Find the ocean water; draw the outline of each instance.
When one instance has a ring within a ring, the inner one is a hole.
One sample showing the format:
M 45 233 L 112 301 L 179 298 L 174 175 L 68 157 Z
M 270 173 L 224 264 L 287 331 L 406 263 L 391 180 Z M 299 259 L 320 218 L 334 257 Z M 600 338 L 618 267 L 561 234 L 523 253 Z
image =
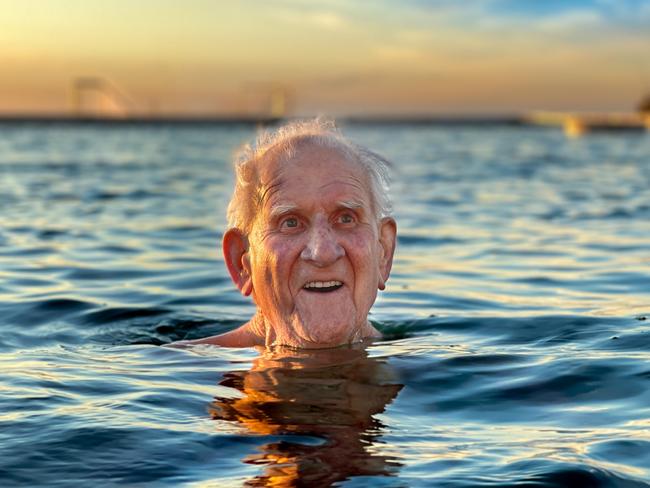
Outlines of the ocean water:
M 249 318 L 254 308 L 231 284 L 219 255 L 225 208 L 232 184 L 229 160 L 234 149 L 255 134 L 252 126 L 128 126 L 3 124 L 0 131 L 0 486 L 127 486 L 650 487 L 650 137 L 646 134 L 595 134 L 571 140 L 555 129 L 501 126 L 349 125 L 343 131 L 394 161 L 394 200 L 400 235 L 393 273 L 370 316 L 386 337 L 368 346 L 311 352 L 200 347 L 186 350 L 159 347 L 174 340 L 204 337 L 233 328 Z

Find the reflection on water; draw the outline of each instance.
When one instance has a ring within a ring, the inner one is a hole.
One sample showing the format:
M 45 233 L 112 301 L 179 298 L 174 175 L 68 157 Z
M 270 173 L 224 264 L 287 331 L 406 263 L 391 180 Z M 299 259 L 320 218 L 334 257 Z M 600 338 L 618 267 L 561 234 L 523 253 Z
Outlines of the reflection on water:
M 353 476 L 389 476 L 395 473 L 399 465 L 395 459 L 373 452 L 372 448 L 382 433 L 383 424 L 373 416 L 382 412 L 402 389 L 393 370 L 384 361 L 369 357 L 363 346 L 329 350 L 299 351 L 282 348 L 262 352 L 249 371 L 233 371 L 226 374 L 220 384 L 238 390 L 244 396 L 215 398 L 210 408 L 213 419 L 240 423 L 252 433 L 267 435 L 293 435 L 317 437 L 320 441 L 304 443 L 304 437 L 297 437 L 297 442 L 283 440 L 262 445 L 260 454 L 245 457 L 244 463 L 265 465 L 265 473 L 246 483 L 251 486 L 326 486 Z

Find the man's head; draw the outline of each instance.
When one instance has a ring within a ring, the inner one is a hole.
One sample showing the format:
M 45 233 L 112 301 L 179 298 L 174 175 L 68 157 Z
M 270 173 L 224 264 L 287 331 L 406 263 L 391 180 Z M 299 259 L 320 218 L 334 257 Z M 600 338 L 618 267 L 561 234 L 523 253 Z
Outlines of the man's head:
M 228 211 L 230 228 L 223 237 L 224 257 L 233 281 L 245 295 L 252 295 L 258 310 L 251 323 L 259 334 L 264 334 L 266 345 L 279 344 L 300 347 L 329 347 L 352 342 L 372 334 L 374 330 L 367 322 L 367 314 L 376 297 L 377 289 L 383 289 L 390 272 L 395 243 L 396 227 L 390 213 L 388 193 L 387 162 L 373 153 L 347 141 L 329 124 L 312 122 L 290 125 L 270 135 L 263 136 L 254 148 L 246 148 L 237 163 L 237 184 Z

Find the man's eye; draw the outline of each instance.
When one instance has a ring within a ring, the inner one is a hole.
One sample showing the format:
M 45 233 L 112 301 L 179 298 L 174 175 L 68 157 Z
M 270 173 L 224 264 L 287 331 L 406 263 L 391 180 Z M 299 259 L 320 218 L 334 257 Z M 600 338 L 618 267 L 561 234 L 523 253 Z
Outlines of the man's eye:
M 294 228 L 298 227 L 298 219 L 294 218 L 287 218 L 282 221 L 281 226 L 287 228 Z
M 339 222 L 345 224 L 353 223 L 354 222 L 354 218 L 352 215 L 345 213 L 347 214 L 341 214 L 339 217 Z

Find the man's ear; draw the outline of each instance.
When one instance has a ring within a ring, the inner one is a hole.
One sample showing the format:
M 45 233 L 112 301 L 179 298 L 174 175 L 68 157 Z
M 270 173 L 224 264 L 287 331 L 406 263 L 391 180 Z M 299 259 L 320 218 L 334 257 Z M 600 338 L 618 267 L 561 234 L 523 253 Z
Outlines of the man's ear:
M 391 271 L 396 242 L 397 225 L 394 219 L 390 217 L 387 217 L 381 220 L 379 228 L 379 242 L 380 246 L 379 267 L 379 279 L 378 288 L 381 290 L 385 289 L 385 285 Z
M 252 292 L 253 288 L 249 254 L 248 252 L 249 246 L 247 237 L 238 229 L 230 229 L 224 234 L 222 245 L 224 259 L 231 278 L 244 296 L 249 296 Z

